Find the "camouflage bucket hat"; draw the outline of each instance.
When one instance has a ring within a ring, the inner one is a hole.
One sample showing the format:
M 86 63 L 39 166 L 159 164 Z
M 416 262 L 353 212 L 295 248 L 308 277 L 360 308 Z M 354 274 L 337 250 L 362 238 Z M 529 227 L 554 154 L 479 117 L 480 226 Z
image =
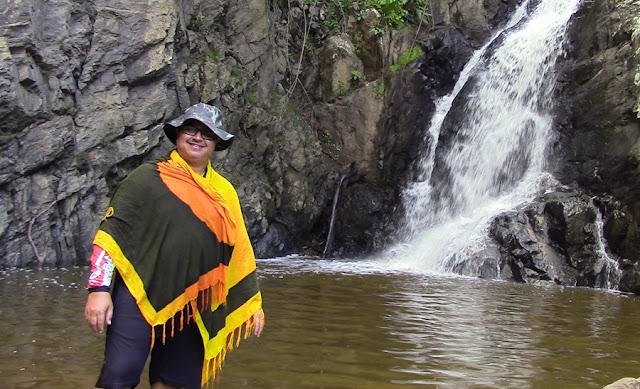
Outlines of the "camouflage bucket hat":
M 198 103 L 185 110 L 182 115 L 164 124 L 164 131 L 168 139 L 174 144 L 176 143 L 177 133 L 176 129 L 183 125 L 186 120 L 196 120 L 207 126 L 211 131 L 217 135 L 220 139 L 215 148 L 216 151 L 221 151 L 226 149 L 232 144 L 234 136 L 222 129 L 222 112 L 217 107 L 202 103 Z

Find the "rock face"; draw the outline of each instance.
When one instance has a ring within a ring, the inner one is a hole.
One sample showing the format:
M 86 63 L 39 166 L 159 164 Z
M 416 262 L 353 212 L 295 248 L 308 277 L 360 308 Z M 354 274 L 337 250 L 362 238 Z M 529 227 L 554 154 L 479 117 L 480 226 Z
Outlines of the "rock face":
M 2 6 L 0 48 L 0 113 L 4 123 L 0 146 L 0 234 L 2 266 L 23 266 L 33 264 L 68 264 L 85 263 L 92 236 L 112 190 L 130 170 L 144 160 L 169 150 L 170 145 L 164 138 L 160 124 L 196 101 L 216 102 L 226 113 L 226 126 L 238 133 L 244 94 L 264 95 L 275 88 L 284 71 L 284 61 L 276 39 L 277 30 L 265 2 L 190 2 L 156 1 L 140 2 L 12 1 Z M 218 157 L 220 163 L 230 161 L 223 171 L 236 171 L 232 178 L 241 179 L 238 168 L 256 171 L 248 153 L 250 138 L 244 136 L 234 150 Z M 260 207 L 267 207 L 271 190 L 261 176 L 254 179 L 263 182 L 244 195 L 254 212 L 264 215 Z M 255 217 L 250 227 L 255 231 L 263 220 Z
M 600 211 L 588 196 L 569 192 L 548 192 L 524 210 L 500 216 L 494 220 L 490 232 L 498 244 L 503 258 L 502 277 L 519 282 L 551 281 L 563 285 L 605 288 L 616 287 L 620 278 L 618 264 L 614 258 L 606 259 L 600 254 L 604 249 L 599 235 L 601 220 Z
M 605 239 L 611 252 L 620 262 L 623 272 L 620 290 L 640 293 L 639 277 L 640 259 L 637 254 L 640 247 L 640 232 L 638 224 L 640 219 L 640 172 L 638 168 L 640 160 L 640 107 L 638 103 L 640 91 L 640 4 L 636 1 L 603 1 L 585 2 L 574 20 L 570 36 L 572 47 L 571 54 L 565 63 L 564 82 L 560 92 L 567 111 L 561 113 L 558 146 L 557 176 L 566 183 L 595 196 L 604 204 L 603 210 Z
M 603 389 L 640 389 L 640 378 L 632 378 L 626 377 L 628 378 L 623 378 L 615 382 L 604 387 Z
M 337 32 L 304 58 L 305 68 L 291 66 L 302 40 L 296 41 L 306 17 L 318 30 L 319 9 L 257 0 L 249 1 L 190 2 L 157 0 L 131 3 L 119 1 L 78 2 L 71 0 L 48 2 L 35 1 L 9 2 L 1 6 L 0 115 L 4 122 L 0 144 L 0 267 L 81 264 L 88 258 L 91 239 L 114 187 L 139 163 L 171 149 L 161 130 L 162 123 L 197 101 L 216 104 L 224 110 L 226 128 L 239 136 L 232 149 L 216 155 L 214 165 L 235 184 L 244 205 L 248 228 L 259 256 L 272 256 L 298 252 L 321 253 L 328 223 L 327 213 L 339 174 L 353 164 L 354 174 L 370 184 L 381 180 L 378 172 L 383 94 L 373 89 L 385 83 L 371 74 L 366 78 L 363 62 L 354 53 L 353 41 Z M 401 53 L 387 43 L 406 48 L 409 37 L 397 33 L 382 40 L 372 39 L 369 52 L 389 54 L 369 58 L 368 69 L 378 73 Z M 314 85 L 309 94 L 298 87 L 302 79 Z M 324 73 L 316 71 L 322 59 Z M 354 116 L 349 104 L 358 106 Z
M 237 187 L 244 208 L 247 226 L 259 257 L 296 253 L 322 255 L 328 239 L 334 239 L 329 255 L 362 255 L 383 247 L 398 226 L 399 195 L 407 181 L 415 179 L 414 162 L 424 146 L 423 132 L 433 113 L 435 100 L 450 91 L 466 61 L 520 2 L 516 0 L 442 0 L 429 2 L 430 19 L 406 33 L 382 28 L 384 15 L 373 9 L 336 16 L 335 2 L 241 1 L 126 1 L 28 0 L 0 4 L 0 119 L 0 267 L 85 264 L 91 240 L 114 188 L 138 163 L 171 150 L 160 125 L 197 100 L 218 105 L 224 111 L 226 128 L 238 136 L 231 150 L 215 154 L 213 165 Z M 492 230 L 492 245 L 485 250 L 474 274 L 523 282 L 548 280 L 570 285 L 602 286 L 604 269 L 593 254 L 597 247 L 594 225 L 601 213 L 609 252 L 620 267 L 620 289 L 640 293 L 638 171 L 640 86 L 638 1 L 597 0 L 585 3 L 572 23 L 570 56 L 565 61 L 559 98 L 564 101 L 554 163 L 556 175 L 566 186 L 523 211 L 496 218 Z M 421 59 L 394 72 L 389 70 L 415 42 L 422 50 Z M 328 237 L 331 217 L 335 217 L 335 231 Z M 340 184 L 340 195 L 333 213 L 334 196 Z

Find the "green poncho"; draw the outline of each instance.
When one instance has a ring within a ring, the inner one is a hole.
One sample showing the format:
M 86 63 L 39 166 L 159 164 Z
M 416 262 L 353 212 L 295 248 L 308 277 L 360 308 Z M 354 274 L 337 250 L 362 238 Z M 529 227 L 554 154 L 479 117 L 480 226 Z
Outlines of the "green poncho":
M 258 285 L 255 257 L 245 226 L 237 194 L 232 185 L 209 165 L 205 176 L 197 175 L 174 149 L 166 158 L 143 164 L 129 175 L 117 189 L 93 242 L 106 250 L 113 259 L 115 266 L 137 303 L 144 317 L 151 326 L 165 325 L 170 319 L 173 325 L 169 328 L 181 328 L 191 320 L 195 320 L 203 339 L 205 355 L 201 384 L 206 384 L 222 366 L 226 352 L 234 347 L 242 337 L 248 337 L 254 325 L 253 315 L 261 309 L 262 300 Z M 164 330 L 163 337 L 173 335 Z

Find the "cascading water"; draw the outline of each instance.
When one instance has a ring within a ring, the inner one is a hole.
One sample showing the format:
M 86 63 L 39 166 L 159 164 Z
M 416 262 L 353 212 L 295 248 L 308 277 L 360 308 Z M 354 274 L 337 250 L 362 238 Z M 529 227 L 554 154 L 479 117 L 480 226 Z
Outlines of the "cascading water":
M 604 273 L 606 275 L 605 279 L 601 280 L 601 286 L 608 289 L 618 289 L 621 276 L 621 271 L 617 260 L 616 260 L 609 255 L 607 244 L 604 238 L 604 223 L 602 213 L 592 200 L 592 205 L 596 213 L 596 221 L 595 225 L 596 229 L 596 237 L 597 249 L 600 259 L 596 266 L 596 274 Z M 601 272 L 604 268 L 605 272 Z
M 564 54 L 563 45 L 569 18 L 578 10 L 581 0 L 541 0 L 531 14 L 526 13 L 530 3 L 526 0 L 517 10 L 505 27 L 491 38 L 487 44 L 475 53 L 462 72 L 452 93 L 436 103 L 436 111 L 427 132 L 428 147 L 420 164 L 419 181 L 408 186 L 404 195 L 407 223 L 403 235 L 403 241 L 386 253 L 385 258 L 403 258 L 389 261 L 389 266 L 427 271 L 447 272 L 482 248 L 490 221 L 499 213 L 528 202 L 554 180 L 545 170 L 545 151 L 553 136 L 554 87 L 556 82 L 555 67 L 557 60 Z

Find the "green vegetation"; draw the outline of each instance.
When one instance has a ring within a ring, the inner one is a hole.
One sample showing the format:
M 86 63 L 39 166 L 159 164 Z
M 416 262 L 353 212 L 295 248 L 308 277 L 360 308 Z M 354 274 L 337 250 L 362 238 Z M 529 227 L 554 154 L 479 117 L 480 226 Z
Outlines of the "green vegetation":
M 374 8 L 380 13 L 383 19 L 389 27 L 394 28 L 403 25 L 409 15 L 409 11 L 406 7 L 408 0 L 367 0 L 365 3 L 365 8 Z
M 325 28 L 329 30 L 335 30 L 348 13 L 356 16 L 360 21 L 364 16 L 364 11 L 371 9 L 377 10 L 380 14 L 383 21 L 382 25 L 374 27 L 371 31 L 376 35 L 381 35 L 386 29 L 391 28 L 395 29 L 403 27 L 407 22 L 418 23 L 427 21 L 429 15 L 426 11 L 427 0 L 358 0 L 354 1 L 338 0 L 333 0 L 328 10 L 322 23 Z M 315 0 L 303 0 L 306 5 L 315 5 L 319 2 Z
M 231 72 L 231 76 L 237 81 L 242 81 L 243 77 L 243 73 L 241 69 L 237 68 L 233 68 Z
M 338 84 L 338 95 L 341 96 L 345 96 L 347 95 L 349 91 L 348 89 L 343 81 L 339 81 Z
M 328 9 L 322 22 L 323 27 L 328 30 L 331 31 L 335 30 L 340 24 L 340 23 L 344 18 L 347 12 L 351 10 L 356 7 L 359 2 L 358 1 L 334 0 L 331 5 Z
M 418 46 L 413 46 L 407 50 L 402 53 L 398 59 L 398 62 L 394 64 L 389 67 L 389 72 L 394 73 L 404 68 L 409 64 L 413 62 L 423 55 L 422 51 Z
M 408 16 L 410 21 L 414 23 L 429 23 L 430 13 L 426 11 L 427 4 L 427 0 L 417 0 L 413 2 L 413 7 L 410 11 Z
M 329 3 L 329 7 L 322 22 L 323 27 L 330 31 L 337 29 L 347 14 L 355 15 L 360 21 L 364 16 L 364 11 L 370 9 L 374 9 L 379 12 L 383 21 L 383 24 L 372 29 L 373 34 L 380 35 L 388 28 L 396 29 L 401 28 L 408 22 L 417 23 L 426 21 L 429 15 L 426 11 L 426 0 L 358 0 L 354 1 L 340 0 L 335 0 Z M 310 6 L 317 5 L 318 0 L 304 0 L 303 3 Z
M 371 28 L 371 33 L 377 36 L 379 36 L 383 34 L 385 30 L 381 27 L 379 26 L 375 26 Z
M 352 72 L 351 70 L 351 78 L 356 84 L 360 82 L 364 77 L 362 73 L 363 72 L 361 72 L 357 70 L 353 70 Z
M 381 80 L 379 84 L 376 86 L 375 86 L 373 90 L 377 99 L 383 99 L 385 94 L 385 87 L 384 80 Z
M 205 16 L 203 15 L 194 15 L 187 26 L 187 28 L 193 31 L 199 31 L 201 30 L 205 20 Z
M 253 105 L 253 106 L 257 105 L 258 101 L 258 99 L 256 95 L 252 93 L 251 93 L 246 96 L 245 100 L 248 105 Z
M 212 47 L 205 54 L 207 58 L 215 63 L 219 62 L 220 61 L 222 57 L 220 49 L 216 47 Z

